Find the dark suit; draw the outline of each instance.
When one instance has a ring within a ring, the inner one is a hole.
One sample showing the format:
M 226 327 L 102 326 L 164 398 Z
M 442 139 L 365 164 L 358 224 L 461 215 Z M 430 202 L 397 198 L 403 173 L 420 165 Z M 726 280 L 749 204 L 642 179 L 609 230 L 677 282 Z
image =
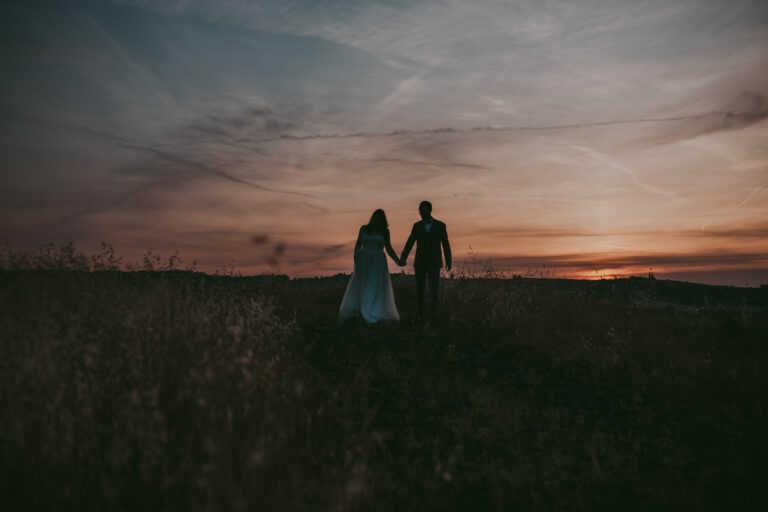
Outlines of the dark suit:
M 425 229 L 426 222 L 422 220 L 414 224 L 410 235 L 402 252 L 401 259 L 405 262 L 414 243 L 416 243 L 416 253 L 414 261 L 414 268 L 416 280 L 417 296 L 417 310 L 420 317 L 424 315 L 424 301 L 425 283 L 429 281 L 431 314 L 435 314 L 437 301 L 440 270 L 443 265 L 443 251 L 445 255 L 445 263 L 450 266 L 452 262 L 452 257 L 445 224 L 433 218 L 429 232 Z

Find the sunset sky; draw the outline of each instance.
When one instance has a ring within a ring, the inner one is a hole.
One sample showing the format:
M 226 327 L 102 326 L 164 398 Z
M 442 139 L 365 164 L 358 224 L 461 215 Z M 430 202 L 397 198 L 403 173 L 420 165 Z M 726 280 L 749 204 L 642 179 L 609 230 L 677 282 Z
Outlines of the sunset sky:
M 201 0 L 94 2 L 32 2 L 3 5 L 0 17 L 0 237 L 18 249 L 71 241 L 88 252 L 105 240 L 130 261 L 150 247 L 165 255 L 176 249 L 206 272 L 231 262 L 245 274 L 280 272 L 295 276 L 329 275 L 352 270 L 352 248 L 358 229 L 377 207 L 387 211 L 395 251 L 401 251 L 423 198 L 434 203 L 434 217 L 445 222 L 459 269 L 470 249 L 502 271 L 521 273 L 546 270 L 561 278 L 656 272 L 659 277 L 741 286 L 768 283 L 768 3 L 764 0 L 543 1 Z

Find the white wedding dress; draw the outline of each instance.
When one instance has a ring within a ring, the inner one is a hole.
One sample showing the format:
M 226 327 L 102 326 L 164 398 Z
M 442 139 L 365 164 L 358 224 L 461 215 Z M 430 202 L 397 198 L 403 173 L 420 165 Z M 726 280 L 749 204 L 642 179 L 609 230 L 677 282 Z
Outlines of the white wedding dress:
M 384 320 L 400 320 L 399 314 L 394 299 L 393 290 L 384 249 L 385 240 L 383 235 L 362 233 L 360 239 L 363 247 L 356 251 L 354 269 L 341 304 L 339 317 L 342 321 L 353 317 L 360 316 L 368 323 L 373 323 Z

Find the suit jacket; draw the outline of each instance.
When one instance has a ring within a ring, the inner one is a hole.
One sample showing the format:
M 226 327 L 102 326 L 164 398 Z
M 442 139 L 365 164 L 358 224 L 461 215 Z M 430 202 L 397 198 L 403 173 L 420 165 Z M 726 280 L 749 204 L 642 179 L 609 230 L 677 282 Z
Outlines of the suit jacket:
M 450 247 L 447 235 L 446 226 L 443 222 L 433 219 L 432 225 L 428 233 L 425 228 L 425 223 L 422 219 L 414 224 L 410 235 L 404 247 L 401 259 L 406 260 L 414 243 L 416 243 L 416 253 L 414 263 L 415 266 L 429 265 L 434 265 L 441 269 L 443 265 L 442 251 L 445 253 L 445 260 L 446 264 L 451 265 L 452 259 Z

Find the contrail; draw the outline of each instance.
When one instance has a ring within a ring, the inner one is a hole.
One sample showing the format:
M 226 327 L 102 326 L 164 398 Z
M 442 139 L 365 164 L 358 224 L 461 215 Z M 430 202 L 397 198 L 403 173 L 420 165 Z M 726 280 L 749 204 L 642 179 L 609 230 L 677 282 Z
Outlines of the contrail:
M 768 187 L 768 181 L 766 181 L 753 188 L 749 194 L 742 200 L 738 203 L 728 206 L 719 210 L 718 215 L 711 216 L 698 230 L 702 231 L 706 230 L 713 221 L 720 214 L 733 211 L 745 205 L 749 202 L 756 196 Z
M 156 146 L 141 142 L 135 142 L 124 137 L 104 130 L 66 123 L 58 122 L 39 118 L 35 116 L 8 109 L 0 108 L 0 114 L 7 115 L 32 121 L 36 123 L 80 133 L 87 136 L 108 141 L 119 147 L 141 152 L 149 153 L 162 160 L 195 169 L 201 172 L 217 176 L 231 182 L 245 185 L 260 190 L 273 193 L 291 195 L 313 199 L 318 198 L 313 195 L 271 188 L 238 178 L 226 172 L 196 161 L 191 160 L 162 151 Z M 319 207 L 307 203 L 302 204 L 324 211 Z
M 740 202 L 727 208 L 727 210 L 734 210 L 739 208 L 743 206 L 753 199 L 757 195 L 761 192 L 768 187 L 768 181 L 766 181 L 761 184 L 753 188 L 751 192 Z
M 250 140 L 249 142 L 260 143 L 266 143 L 282 141 L 299 141 L 325 139 L 372 138 L 380 138 L 413 135 L 446 134 L 462 134 L 490 132 L 537 131 L 547 131 L 629 124 L 682 121 L 698 119 L 712 116 L 735 117 L 748 117 L 748 114 L 735 114 L 731 112 L 713 111 L 705 113 L 681 116 L 628 119 L 553 125 L 531 126 L 479 126 L 465 129 L 448 127 L 417 130 L 398 130 L 387 132 L 364 132 L 297 135 L 283 134 L 271 137 Z
M 260 190 L 270 192 L 309 198 L 317 198 L 312 195 L 266 187 L 249 181 L 238 178 L 226 172 L 196 161 L 190 160 L 161 151 L 153 147 L 145 147 L 138 145 L 123 142 L 117 144 L 118 146 L 138 151 L 149 152 L 158 158 L 169 162 L 186 166 L 201 172 L 217 176 L 231 182 L 245 185 Z

